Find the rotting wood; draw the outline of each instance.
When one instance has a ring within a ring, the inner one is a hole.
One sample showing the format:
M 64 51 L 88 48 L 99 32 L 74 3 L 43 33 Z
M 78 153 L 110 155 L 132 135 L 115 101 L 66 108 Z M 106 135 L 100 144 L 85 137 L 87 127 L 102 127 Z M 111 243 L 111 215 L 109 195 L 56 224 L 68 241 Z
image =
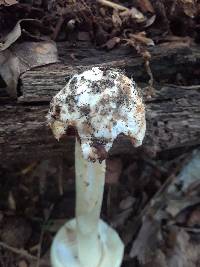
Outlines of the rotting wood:
M 58 64 L 54 64 L 34 69 L 25 73 L 21 76 L 20 85 L 21 96 L 18 100 L 22 103 L 35 102 L 40 102 L 49 101 L 53 95 L 61 89 L 65 85 L 67 80 L 75 73 L 84 69 L 89 68 L 95 65 L 106 67 L 116 67 L 125 70 L 128 75 L 133 77 L 136 82 L 147 82 L 149 78 L 145 70 L 144 61 L 141 56 L 135 55 L 133 49 L 125 47 L 118 50 L 112 50 L 107 53 L 104 51 L 82 46 L 75 49 L 66 47 L 66 44 L 59 44 L 58 49 L 61 62 Z M 149 49 L 152 57 L 150 65 L 155 81 L 176 81 L 177 74 L 181 74 L 187 81 L 191 80 L 190 74 L 194 78 L 194 70 L 197 69 L 200 62 L 200 48 L 195 47 L 191 47 L 187 44 L 179 43 L 170 43 L 167 45 L 162 45 Z
M 146 99 L 147 127 L 147 132 L 144 144 L 149 147 L 158 151 L 200 144 L 200 109 L 199 105 L 200 101 L 200 89 L 197 87 L 188 90 L 187 87 L 165 86 L 156 91 L 156 95 L 150 100 Z M 36 159 L 48 157 L 52 152 L 55 157 L 63 154 L 71 156 L 73 152 L 73 142 L 70 138 L 67 145 L 62 144 L 66 141 L 57 142 L 48 128 L 46 124 L 46 115 L 50 104 L 38 104 L 37 105 L 7 104 L 0 107 L 0 154 L 1 162 L 21 160 L 25 158 Z M 132 153 L 132 148 L 123 137 L 123 143 L 111 152 L 114 154 L 126 153 Z
M 73 74 L 77 72 L 95 65 L 107 67 L 117 67 L 125 70 L 128 75 L 133 77 L 137 82 L 147 82 L 149 78 L 145 71 L 143 59 L 135 54 L 132 49 L 126 47 L 107 52 L 89 47 L 83 44 L 79 47 L 74 48 L 66 45 L 65 43 L 59 43 L 58 48 L 60 59 L 60 63 L 42 67 L 29 71 L 22 75 L 20 80 L 19 87 L 21 95 L 18 99 L 18 103 L 14 102 L 11 103 L 5 99 L 0 98 L 1 103 L 0 110 L 0 153 L 1 163 L 13 161 L 30 160 L 45 158 L 50 155 L 56 158 L 65 155 L 70 157 L 73 152 L 73 143 L 72 139 L 68 140 L 68 145 L 63 145 L 64 140 L 58 143 L 53 137 L 51 132 L 46 125 L 46 115 L 49 105 L 50 99 L 66 84 L 66 80 Z M 147 133 L 144 144 L 154 150 L 159 151 L 188 146 L 200 145 L 200 110 L 199 106 L 200 100 L 200 93 L 199 87 L 187 87 L 165 86 L 161 90 L 157 90 L 155 96 L 150 100 L 146 99 L 147 121 Z M 150 49 L 152 57 L 151 62 L 151 68 L 156 82 L 165 81 L 174 81 L 179 72 L 189 81 L 193 78 L 195 71 L 198 71 L 200 60 L 200 48 L 196 47 L 191 47 L 187 44 L 179 43 L 170 43 L 167 45 L 161 45 Z M 127 140 L 122 138 L 124 142 L 111 152 L 114 154 L 127 153 L 131 153 L 132 149 Z M 196 84 L 194 80 L 190 84 Z M 145 95 L 145 89 L 141 92 Z

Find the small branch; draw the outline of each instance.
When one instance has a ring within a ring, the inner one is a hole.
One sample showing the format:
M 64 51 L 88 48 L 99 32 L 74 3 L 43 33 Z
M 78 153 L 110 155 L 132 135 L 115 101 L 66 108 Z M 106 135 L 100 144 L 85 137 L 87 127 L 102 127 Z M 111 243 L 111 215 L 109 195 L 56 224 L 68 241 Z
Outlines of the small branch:
M 44 227 L 43 225 L 42 227 L 40 236 L 38 248 L 37 257 L 36 256 L 37 260 L 36 267 L 39 267 L 42 260 L 41 259 L 41 250 L 44 234 L 45 232 Z M 45 224 L 47 223 L 51 215 L 51 213 L 54 207 L 53 203 L 48 210 L 48 211 L 45 217 Z
M 153 74 L 150 67 L 150 62 L 151 56 L 149 52 L 147 51 L 146 51 L 142 53 L 142 55 L 144 59 L 145 63 L 144 63 L 146 71 L 149 76 L 150 80 L 149 78 L 148 84 L 150 85 L 147 86 L 148 90 L 147 97 L 150 98 L 153 96 L 155 96 L 155 90 L 153 86 L 154 78 L 153 79 Z
M 112 2 L 107 0 L 97 0 L 97 2 L 105 6 L 112 7 L 110 8 L 116 9 L 122 11 L 128 11 L 129 9 L 123 6 Z
M 31 260 L 32 260 L 36 261 L 37 259 L 37 257 L 30 254 L 25 250 L 21 249 L 18 249 L 9 245 L 8 245 L 5 243 L 0 241 L 0 246 L 5 249 L 9 250 L 14 253 L 17 254 L 18 254 L 27 258 Z

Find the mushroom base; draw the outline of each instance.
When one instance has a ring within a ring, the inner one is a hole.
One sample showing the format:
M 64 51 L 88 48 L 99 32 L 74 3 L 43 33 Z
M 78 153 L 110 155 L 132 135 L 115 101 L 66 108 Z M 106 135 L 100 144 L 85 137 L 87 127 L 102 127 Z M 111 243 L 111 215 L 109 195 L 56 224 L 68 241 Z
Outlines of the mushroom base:
M 52 244 L 51 251 L 51 259 L 52 267 L 86 267 L 81 264 L 78 258 L 78 250 L 76 234 L 76 219 L 72 219 L 63 226 L 61 228 L 56 235 Z M 103 221 L 99 219 L 98 232 L 100 242 L 102 246 L 102 254 L 101 259 L 98 265 L 93 267 L 119 267 L 121 264 L 123 258 L 124 246 L 119 236 L 116 231 L 109 226 Z M 85 257 L 91 257 L 91 262 L 94 255 L 89 251 Z

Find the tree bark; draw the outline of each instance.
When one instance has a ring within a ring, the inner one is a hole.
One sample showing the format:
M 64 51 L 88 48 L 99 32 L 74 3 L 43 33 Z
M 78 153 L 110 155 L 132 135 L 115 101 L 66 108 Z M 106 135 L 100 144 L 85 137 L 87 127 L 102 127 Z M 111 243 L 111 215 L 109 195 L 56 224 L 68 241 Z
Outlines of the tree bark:
M 183 87 L 170 86 L 166 86 L 156 92 L 156 96 L 151 99 L 146 101 L 147 130 L 144 145 L 150 147 L 159 151 L 181 147 L 188 145 L 189 146 L 200 144 L 200 87 L 193 89 L 187 89 Z M 39 157 L 45 157 L 52 153 L 56 155 L 64 153 L 73 153 L 73 139 L 69 138 L 66 145 L 62 145 L 67 141 L 65 140 L 58 142 L 54 139 L 52 134 L 46 123 L 46 116 L 48 109 L 48 105 L 27 105 L 7 104 L 0 107 L 0 114 L 1 118 L 0 125 L 0 156 L 2 161 L 16 160 L 21 158 L 29 158 L 36 159 Z M 131 153 L 132 148 L 125 138 L 121 138 L 121 142 L 118 143 L 112 154 Z
M 99 66 L 107 68 L 119 68 L 124 70 L 128 76 L 132 77 L 137 82 L 148 82 L 149 78 L 144 63 L 144 59 L 135 53 L 133 49 L 127 47 L 109 51 L 99 50 L 82 46 L 75 49 L 67 48 L 65 43 L 57 44 L 61 62 L 57 64 L 52 64 L 48 66 L 40 67 L 27 72 L 21 76 L 20 85 L 20 90 L 21 96 L 18 100 L 22 103 L 35 102 L 41 102 L 48 101 L 65 85 L 67 80 L 74 74 L 82 71 L 93 66 Z M 150 66 L 154 77 L 154 81 L 159 82 L 174 82 L 183 78 L 190 82 L 194 82 L 194 70 L 198 69 L 198 65 L 200 61 L 200 49 L 195 47 L 191 47 L 187 44 L 179 43 L 171 43 L 148 49 L 151 54 Z

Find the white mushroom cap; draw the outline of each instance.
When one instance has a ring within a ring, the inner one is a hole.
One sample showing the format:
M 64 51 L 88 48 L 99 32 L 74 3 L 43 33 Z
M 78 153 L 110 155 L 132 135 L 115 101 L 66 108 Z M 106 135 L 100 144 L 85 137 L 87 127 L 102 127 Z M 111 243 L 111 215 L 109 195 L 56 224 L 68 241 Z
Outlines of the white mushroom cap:
M 75 127 L 80 138 L 83 155 L 85 159 L 98 159 L 97 151 L 95 148 L 95 144 L 103 145 L 107 153 L 114 141 L 119 134 L 123 134 L 130 137 L 134 146 L 138 146 L 142 144 L 146 129 L 145 112 L 144 106 L 134 81 L 130 79 L 121 72 L 115 69 L 105 70 L 98 67 L 95 67 L 90 70 L 85 71 L 72 77 L 67 84 L 52 100 L 48 117 L 48 121 L 56 138 L 59 139 L 66 131 L 70 126 Z

